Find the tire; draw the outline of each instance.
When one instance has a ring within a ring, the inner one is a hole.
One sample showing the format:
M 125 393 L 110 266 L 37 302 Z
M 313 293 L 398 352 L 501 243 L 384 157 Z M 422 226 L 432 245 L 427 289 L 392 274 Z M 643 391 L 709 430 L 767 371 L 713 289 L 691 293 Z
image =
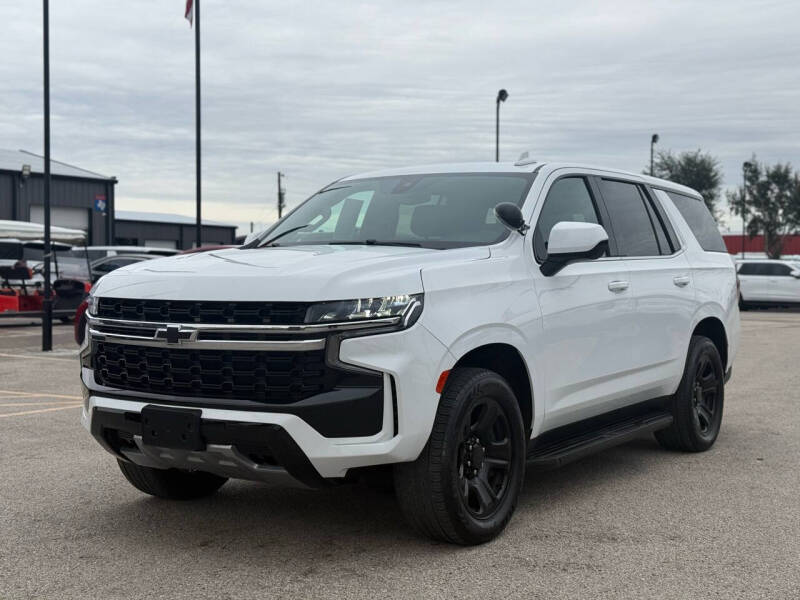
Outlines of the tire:
M 691 340 L 683 377 L 677 391 L 670 400 L 674 420 L 671 426 L 655 433 L 656 438 L 663 447 L 672 450 L 691 452 L 702 452 L 712 447 L 719 434 L 723 414 L 724 400 L 724 368 L 717 348 L 711 340 L 703 336 L 693 336 Z
M 524 425 L 516 397 L 507 382 L 495 372 L 476 368 L 462 368 L 451 371 L 441 397 L 429 441 L 416 461 L 394 465 L 396 495 L 405 518 L 419 533 L 437 540 L 464 545 L 473 545 L 488 542 L 502 532 L 513 514 L 524 479 L 526 442 Z
M 59 317 L 60 322 L 64 324 L 67 324 L 71 322 L 71 317 L 67 316 L 61 316 L 63 317 Z
M 744 311 L 748 310 L 748 306 L 743 299 L 742 295 L 740 293 L 738 303 L 739 309 L 740 311 Z
M 190 472 L 173 469 L 163 470 L 140 466 L 128 461 L 118 460 L 119 467 L 126 479 L 135 487 L 144 493 L 164 499 L 177 500 L 189 500 L 205 497 L 214 493 L 226 482 L 227 478 L 204 472 Z

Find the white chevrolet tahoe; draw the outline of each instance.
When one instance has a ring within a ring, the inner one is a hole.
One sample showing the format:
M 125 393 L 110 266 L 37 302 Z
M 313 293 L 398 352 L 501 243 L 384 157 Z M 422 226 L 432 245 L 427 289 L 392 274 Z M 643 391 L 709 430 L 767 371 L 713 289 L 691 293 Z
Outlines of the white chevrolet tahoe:
M 551 467 L 651 432 L 667 449 L 694 452 L 710 449 L 720 432 L 724 393 L 740 335 L 735 266 L 698 192 L 669 182 L 616 170 L 522 160 L 515 164 L 463 164 L 391 170 L 344 178 L 319 191 L 270 229 L 242 248 L 174 256 L 124 267 L 101 279 L 91 295 L 80 367 L 84 394 L 83 425 L 117 460 L 124 476 L 140 491 L 164 498 L 187 499 L 213 494 L 229 477 L 263 481 L 287 475 L 309 486 L 325 486 L 390 472 L 402 512 L 417 531 L 459 545 L 481 543 L 496 537 L 512 516 L 527 470 Z

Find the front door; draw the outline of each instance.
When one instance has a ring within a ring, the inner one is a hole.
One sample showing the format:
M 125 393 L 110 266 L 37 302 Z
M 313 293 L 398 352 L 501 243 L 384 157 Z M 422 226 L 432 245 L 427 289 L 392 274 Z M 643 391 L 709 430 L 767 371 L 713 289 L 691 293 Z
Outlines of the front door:
M 624 393 L 624 375 L 632 359 L 632 335 L 627 323 L 631 312 L 630 277 L 627 261 L 619 258 L 605 258 L 600 260 L 571 263 L 551 277 L 535 277 L 535 288 L 542 314 L 546 397 L 544 429 L 549 429 L 610 410 Z M 546 257 L 549 232 L 560 221 L 587 222 L 606 224 L 586 178 L 577 174 L 557 177 L 558 170 L 545 185 L 543 192 L 546 196 L 538 215 L 534 215 L 533 243 L 535 259 L 540 265 Z

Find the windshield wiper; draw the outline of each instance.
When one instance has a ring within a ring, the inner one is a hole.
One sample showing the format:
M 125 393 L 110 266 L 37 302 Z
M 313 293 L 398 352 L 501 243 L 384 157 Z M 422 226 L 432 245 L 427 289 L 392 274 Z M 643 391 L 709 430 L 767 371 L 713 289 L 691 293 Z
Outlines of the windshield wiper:
M 266 241 L 262 243 L 260 243 L 258 247 L 264 247 L 272 245 L 277 240 L 289 234 L 304 228 L 308 227 L 310 224 L 303 225 L 291 228 L 280 233 Z
M 374 239 L 366 239 L 368 240 L 352 241 L 340 241 L 324 242 L 328 245 L 367 245 L 390 246 L 419 247 L 422 247 L 422 244 L 416 242 L 396 241 L 382 241 Z

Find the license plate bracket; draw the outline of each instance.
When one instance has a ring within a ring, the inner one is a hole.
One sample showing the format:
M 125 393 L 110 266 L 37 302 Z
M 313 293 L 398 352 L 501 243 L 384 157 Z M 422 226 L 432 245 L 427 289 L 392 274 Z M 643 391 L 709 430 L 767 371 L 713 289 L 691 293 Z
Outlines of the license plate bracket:
M 148 405 L 141 410 L 142 426 L 142 440 L 144 444 L 166 448 L 186 450 L 202 450 L 206 448 L 201 433 L 201 417 L 202 411 L 198 409 L 187 409 Z

